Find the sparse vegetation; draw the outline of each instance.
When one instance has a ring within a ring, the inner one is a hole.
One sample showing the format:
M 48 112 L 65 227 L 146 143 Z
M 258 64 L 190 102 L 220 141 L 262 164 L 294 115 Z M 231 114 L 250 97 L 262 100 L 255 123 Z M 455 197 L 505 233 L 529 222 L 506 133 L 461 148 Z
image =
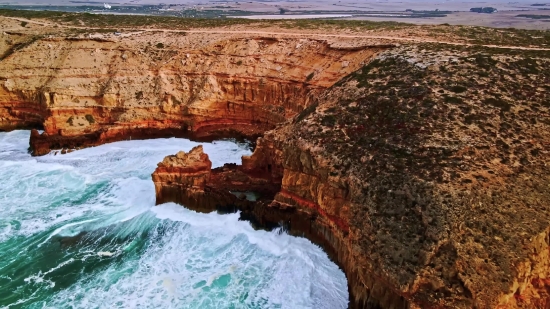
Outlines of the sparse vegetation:
M 520 15 L 516 15 L 516 17 L 520 17 L 532 19 L 543 19 L 550 20 L 550 15 L 545 15 L 527 14 L 518 14 Z
M 103 28 L 111 28 L 114 26 L 122 28 L 131 28 L 135 29 L 151 27 L 162 27 L 182 30 L 197 27 L 215 27 L 242 24 L 248 24 L 257 23 L 257 21 L 247 19 L 229 18 L 220 19 L 210 18 L 186 18 L 162 16 L 132 15 L 118 15 L 102 14 L 76 13 L 53 11 L 44 11 L 20 10 L 0 9 L 0 16 L 4 16 L 31 19 L 43 19 L 62 24 L 78 26 L 83 26 Z
M 19 50 L 21 50 L 37 41 L 38 40 L 42 38 L 42 36 L 40 36 L 34 35 L 36 36 L 32 36 L 29 38 L 24 38 L 24 41 L 23 41 L 16 43 L 6 50 L 0 57 L 0 61 L 4 60 L 5 59 L 15 52 Z
M 322 117 L 321 123 L 323 126 L 334 127 L 335 125 L 337 120 L 335 116 L 333 115 L 326 115 Z
M 550 51 L 509 50 L 492 48 L 456 46 L 429 43 L 414 47 L 407 47 L 387 52 L 333 86 L 334 93 L 338 95 L 337 105 L 322 113 L 310 113 L 302 118 L 309 120 L 307 134 L 300 135 L 302 139 L 318 141 L 325 151 L 335 155 L 343 162 L 349 161 L 360 162 L 365 153 L 380 153 L 391 154 L 393 166 L 404 168 L 410 158 L 415 157 L 417 164 L 428 164 L 428 157 L 418 156 L 411 149 L 423 144 L 419 136 L 430 136 L 431 132 L 443 132 L 440 136 L 448 136 L 451 130 L 449 123 L 469 125 L 489 136 L 494 136 L 496 127 L 501 126 L 501 134 L 508 134 L 511 123 L 519 133 L 521 127 L 546 121 L 550 99 L 550 93 L 547 79 L 550 74 Z M 452 154 L 448 149 L 431 150 L 431 158 L 441 165 L 444 159 Z M 513 111 L 515 105 L 525 115 L 532 115 L 527 123 L 519 122 Z M 445 67 L 445 74 L 433 74 L 433 68 Z M 451 61 L 440 60 L 451 55 L 460 57 Z M 360 90 L 350 92 L 350 82 Z M 529 80 L 529 83 L 518 84 L 518 80 Z M 311 123 L 315 124 L 324 130 L 316 129 Z M 459 128 L 465 133 L 466 126 Z M 436 122 L 440 127 L 435 130 Z M 500 124 L 491 124 L 494 120 Z M 346 164 L 338 164 L 341 168 Z
M 47 11 L 16 10 L 0 9 L 0 16 L 5 16 L 31 19 L 41 19 L 65 25 L 84 26 L 95 28 L 112 28 L 116 27 L 120 29 L 164 28 L 184 30 L 195 28 L 205 28 L 247 24 L 259 27 L 270 26 L 279 26 L 285 28 L 314 29 L 351 29 L 359 31 L 378 29 L 397 30 L 408 29 L 431 32 L 436 36 L 442 35 L 459 39 L 468 40 L 468 43 L 525 46 L 537 46 L 550 45 L 550 32 L 518 29 L 497 29 L 481 27 L 448 25 L 430 26 L 421 26 L 395 22 L 379 22 L 355 20 L 317 19 L 282 20 L 257 20 L 233 18 L 186 18 L 166 16 L 134 15 L 121 15 L 78 13 Z M 448 13 L 440 11 L 414 11 L 415 14 L 427 14 L 431 17 Z
M 316 103 L 314 104 L 313 104 L 304 109 L 296 118 L 296 122 L 300 122 L 301 121 L 311 114 L 316 111 L 317 105 L 317 103 Z
M 446 103 L 457 104 L 463 103 L 463 100 L 460 98 L 452 96 L 446 96 L 445 95 L 444 100 Z

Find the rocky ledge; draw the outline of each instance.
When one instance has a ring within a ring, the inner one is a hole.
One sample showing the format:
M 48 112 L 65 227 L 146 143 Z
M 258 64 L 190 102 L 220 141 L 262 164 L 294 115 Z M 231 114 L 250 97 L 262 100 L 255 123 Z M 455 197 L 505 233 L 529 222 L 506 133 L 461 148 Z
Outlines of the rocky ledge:
M 230 193 L 235 192 L 243 193 L 253 190 L 261 193 L 269 199 L 278 191 L 278 187 L 271 185 L 277 182 L 272 181 L 269 174 L 248 170 L 234 164 L 228 164 L 212 170 L 208 155 L 204 154 L 202 146 L 197 146 L 188 153 L 182 151 L 175 155 L 166 157 L 158 166 L 153 175 L 156 190 L 157 204 L 169 202 L 176 202 L 191 207 L 196 210 L 208 212 L 216 210 L 224 211 L 225 207 L 247 201 L 238 194 Z
M 274 197 L 281 189 L 281 173 L 253 165 L 246 166 L 233 164 L 226 164 L 222 167 L 211 169 L 211 162 L 201 146 L 196 146 L 188 154 L 182 151 L 172 156 L 167 156 L 158 166 L 152 176 L 155 186 L 157 204 L 172 202 L 178 203 L 196 211 L 205 212 L 217 211 L 222 213 L 233 212 L 240 209 L 242 217 L 248 219 L 258 228 L 271 228 L 279 226 L 281 222 L 285 222 L 285 229 L 294 230 L 289 224 L 292 217 L 303 218 L 295 215 L 295 208 L 272 203 Z

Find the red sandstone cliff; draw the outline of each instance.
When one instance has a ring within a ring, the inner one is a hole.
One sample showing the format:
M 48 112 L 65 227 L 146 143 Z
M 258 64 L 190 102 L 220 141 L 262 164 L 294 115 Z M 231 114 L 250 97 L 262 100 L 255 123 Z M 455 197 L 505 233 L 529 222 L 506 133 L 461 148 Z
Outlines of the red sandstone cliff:
M 340 48 L 321 40 L 188 34 L 138 33 L 128 38 L 81 38 L 33 36 L 19 33 L 0 33 L 0 130 L 22 127 L 44 127 L 45 133 L 32 132 L 31 145 L 36 156 L 53 149 L 83 147 L 121 139 L 166 136 L 212 137 L 226 134 L 252 136 L 276 128 L 259 141 L 253 156 L 243 158 L 243 166 L 229 165 L 210 171 L 209 159 L 197 148 L 190 154 L 175 156 L 160 164 L 154 175 L 158 203 L 175 201 L 201 211 L 241 209 L 243 217 L 260 227 L 283 223 L 292 234 L 303 235 L 322 245 L 347 274 L 353 308 L 549 308 L 550 165 L 549 81 L 550 56 L 542 51 L 496 50 L 477 47 L 415 43 L 382 55 L 363 68 L 383 47 Z M 228 191 L 262 191 L 262 198 L 254 203 Z M 289 124 L 274 126 L 298 114 Z M 337 81 L 340 86 L 325 91 Z
M 266 223 L 284 221 L 291 233 L 305 236 L 323 246 L 347 274 L 352 308 L 548 308 L 550 301 L 550 181 L 549 93 L 544 90 L 550 62 L 539 59 L 532 71 L 523 70 L 522 61 L 502 56 L 486 56 L 480 60 L 474 49 L 457 66 L 447 66 L 441 71 L 434 65 L 445 53 L 434 54 L 413 50 L 417 59 L 405 59 L 406 50 L 386 52 L 370 64 L 322 94 L 313 105 L 288 122 L 265 134 L 250 157 L 244 157 L 242 166 L 232 167 L 246 175 L 249 171 L 262 172 L 280 189 L 260 203 L 242 206 L 238 200 L 217 200 L 214 210 L 229 204 L 242 210 L 245 218 Z M 231 190 L 229 173 L 217 190 L 218 177 L 211 177 L 200 196 Z M 507 74 L 529 76 L 534 84 L 519 91 L 508 80 L 497 77 Z M 192 191 L 181 185 L 170 200 L 178 202 Z M 492 88 L 460 88 L 455 85 L 467 85 L 474 73 L 477 82 Z M 156 171 L 154 176 L 157 193 L 163 190 L 164 184 Z M 194 209 L 201 206 L 188 201 L 181 204 Z M 481 67 L 480 61 L 492 61 L 493 66 Z M 465 69 L 470 75 L 460 75 Z M 447 79 L 452 75 L 454 84 Z
M 319 92 L 361 66 L 382 48 L 357 46 L 353 48 L 336 47 L 326 41 L 293 38 L 239 37 L 228 38 L 222 34 L 198 35 L 141 33 L 128 38 L 100 39 L 96 38 L 28 37 L 17 50 L 0 62 L 0 131 L 21 127 L 44 128 L 45 136 L 32 135 L 31 146 L 34 155 L 45 154 L 52 149 L 85 147 L 123 139 L 134 139 L 164 136 L 184 136 L 198 139 L 237 135 L 255 137 L 304 109 Z
M 184 205 L 191 205 L 195 210 L 207 211 L 220 210 L 235 203 L 243 202 L 240 195 L 245 192 L 255 192 L 261 195 L 263 200 L 271 200 L 276 192 L 280 191 L 280 178 L 275 174 L 256 168 L 250 170 L 234 164 L 227 164 L 222 167 L 211 169 L 211 162 L 206 154 L 204 154 L 202 146 L 196 146 L 188 154 L 182 151 L 175 155 L 166 157 L 158 166 L 152 176 L 156 190 L 157 204 L 168 202 L 177 202 Z M 235 194 L 229 192 L 240 192 Z

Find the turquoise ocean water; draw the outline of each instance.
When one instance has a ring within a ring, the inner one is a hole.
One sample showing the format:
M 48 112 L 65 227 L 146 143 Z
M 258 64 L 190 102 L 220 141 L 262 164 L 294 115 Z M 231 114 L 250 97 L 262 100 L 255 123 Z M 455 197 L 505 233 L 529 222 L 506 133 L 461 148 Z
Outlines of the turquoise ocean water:
M 187 151 L 198 144 L 184 139 L 163 139 L 119 142 L 86 149 L 65 155 L 49 155 L 35 158 L 27 154 L 29 131 L 0 132 L 0 308 L 287 308 L 320 308 L 335 309 L 347 307 L 348 294 L 345 276 L 321 249 L 307 240 L 276 232 L 254 231 L 247 222 L 238 221 L 238 215 L 199 214 L 172 203 L 156 206 L 154 188 L 150 175 L 165 156 L 181 150 Z M 244 146 L 228 141 L 203 144 L 214 166 L 240 161 L 240 156 L 251 153 Z

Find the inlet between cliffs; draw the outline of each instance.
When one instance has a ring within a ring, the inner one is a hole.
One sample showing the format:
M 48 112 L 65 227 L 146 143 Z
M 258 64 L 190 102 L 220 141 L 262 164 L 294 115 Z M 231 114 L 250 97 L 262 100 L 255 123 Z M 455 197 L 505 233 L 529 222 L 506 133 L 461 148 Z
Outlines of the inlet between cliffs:
M 28 155 L 29 130 L 0 133 L 0 267 L 0 308 L 331 308 L 347 308 L 348 292 L 345 275 L 321 249 L 305 239 L 293 237 L 279 231 L 255 231 L 248 222 L 238 220 L 239 215 L 198 214 L 175 204 L 155 206 L 155 189 L 150 177 L 156 166 L 165 156 L 181 150 L 188 151 L 197 144 L 185 139 L 163 139 L 116 142 L 63 155 L 54 153 L 38 158 Z M 251 154 L 246 146 L 228 140 L 203 144 L 214 166 L 239 162 L 242 155 Z

